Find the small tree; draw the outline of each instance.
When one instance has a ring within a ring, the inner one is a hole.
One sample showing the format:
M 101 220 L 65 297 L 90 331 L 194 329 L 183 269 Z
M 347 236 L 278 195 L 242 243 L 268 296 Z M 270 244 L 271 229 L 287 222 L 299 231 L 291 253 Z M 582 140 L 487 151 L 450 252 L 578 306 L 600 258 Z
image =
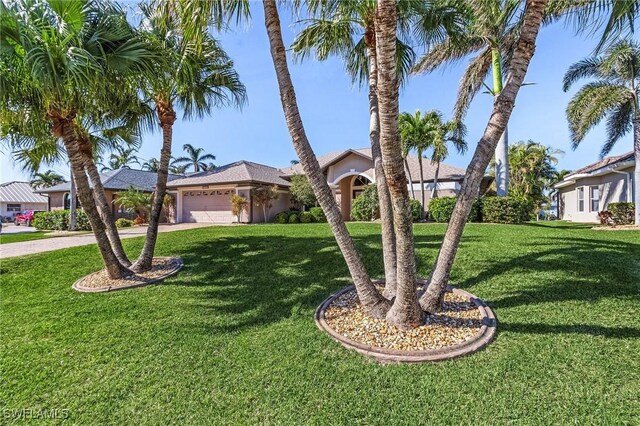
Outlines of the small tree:
M 142 192 L 130 186 L 126 191 L 116 193 L 117 198 L 113 202 L 119 207 L 136 214 L 145 221 L 151 209 L 152 194 Z
M 269 187 L 259 187 L 252 190 L 252 195 L 254 202 L 256 206 L 262 207 L 264 219 L 264 222 L 267 223 L 268 219 L 268 215 L 273 204 L 273 200 L 278 199 L 278 187 L 276 185 Z
M 232 208 L 232 212 L 237 218 L 237 222 L 240 224 L 243 211 L 244 211 L 249 203 L 247 199 L 234 193 L 231 197 Z
M 294 202 L 300 205 L 301 209 L 304 210 L 304 207 L 308 205 L 311 206 L 317 206 L 317 200 L 310 183 L 308 179 L 305 175 L 294 175 L 291 179 L 291 185 L 289 189 Z

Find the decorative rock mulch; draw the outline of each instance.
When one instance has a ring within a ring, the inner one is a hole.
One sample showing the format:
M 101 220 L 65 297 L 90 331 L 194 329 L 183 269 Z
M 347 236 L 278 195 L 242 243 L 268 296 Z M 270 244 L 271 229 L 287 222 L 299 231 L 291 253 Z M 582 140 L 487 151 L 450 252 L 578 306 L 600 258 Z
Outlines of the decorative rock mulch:
M 426 315 L 423 325 L 411 330 L 403 330 L 387 325 L 385 321 L 373 318 L 366 314 L 360 304 L 354 287 L 350 286 L 329 297 L 316 311 L 316 324 L 344 346 L 383 362 L 412 362 L 435 361 L 453 358 L 477 351 L 489 343 L 494 337 L 496 330 L 496 320 L 491 310 L 479 299 L 463 290 L 450 288 L 444 299 L 444 309 L 436 315 Z
M 84 277 L 75 282 L 72 287 L 76 290 L 82 292 L 105 292 L 144 286 L 158 282 L 176 274 L 182 268 L 183 264 L 182 259 L 175 257 L 157 257 L 153 259 L 151 270 L 143 273 L 131 275 L 121 279 L 110 279 L 105 269 L 91 274 Z

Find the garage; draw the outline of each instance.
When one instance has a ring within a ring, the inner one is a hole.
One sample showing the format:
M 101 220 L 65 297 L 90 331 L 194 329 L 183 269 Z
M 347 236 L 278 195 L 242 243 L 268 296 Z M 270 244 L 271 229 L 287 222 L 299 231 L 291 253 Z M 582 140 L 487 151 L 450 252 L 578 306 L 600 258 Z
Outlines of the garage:
M 204 190 L 186 191 L 182 192 L 182 222 L 231 223 L 236 219 L 231 212 L 231 196 L 235 191 L 232 189 L 219 189 L 215 190 Z

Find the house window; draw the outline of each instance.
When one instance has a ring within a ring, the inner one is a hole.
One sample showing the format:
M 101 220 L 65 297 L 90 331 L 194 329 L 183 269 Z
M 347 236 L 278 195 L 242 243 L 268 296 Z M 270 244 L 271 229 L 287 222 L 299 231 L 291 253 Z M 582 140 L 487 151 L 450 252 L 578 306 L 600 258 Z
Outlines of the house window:
M 590 211 L 593 212 L 599 212 L 600 191 L 598 186 L 590 186 Z
M 21 204 L 7 204 L 7 213 L 20 213 L 21 211 Z
M 577 190 L 578 212 L 584 212 L 585 207 L 584 200 L 584 187 L 578 187 Z

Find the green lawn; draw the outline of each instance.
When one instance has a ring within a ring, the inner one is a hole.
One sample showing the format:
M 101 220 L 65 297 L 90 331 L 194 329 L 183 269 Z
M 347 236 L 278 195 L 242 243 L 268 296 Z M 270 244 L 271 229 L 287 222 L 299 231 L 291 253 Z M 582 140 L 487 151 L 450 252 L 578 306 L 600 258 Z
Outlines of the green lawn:
M 51 235 L 47 235 L 49 232 L 41 231 L 35 231 L 37 232 L 11 234 L 5 233 L 0 233 L 0 244 L 5 244 L 17 242 L 28 241 L 42 239 L 47 238 L 51 238 Z
M 157 254 L 183 256 L 185 269 L 162 285 L 104 294 L 79 294 L 69 288 L 76 279 L 101 267 L 95 245 L 2 261 L 0 375 L 0 408 L 68 409 L 73 424 L 366 424 L 370 425 L 435 424 L 640 424 L 640 231 L 606 232 L 560 223 L 516 226 L 469 224 L 453 271 L 452 282 L 485 299 L 498 315 L 499 335 L 487 349 L 469 357 L 443 363 L 415 365 L 379 365 L 341 347 L 315 328 L 313 310 L 327 295 L 349 283 L 347 270 L 326 224 L 205 228 L 160 235 Z M 351 224 L 351 230 L 373 275 L 382 275 L 378 224 Z M 444 225 L 416 225 L 416 241 L 420 275 L 427 275 L 444 232 Z M 141 237 L 122 242 L 132 254 L 141 249 Z
M 78 231 L 66 233 L 55 233 L 52 231 L 34 231 L 36 232 L 11 234 L 7 233 L 0 233 L 0 244 L 6 244 L 18 242 L 29 241 L 50 238 L 55 238 L 59 237 L 81 235 L 90 233 L 87 231 Z

